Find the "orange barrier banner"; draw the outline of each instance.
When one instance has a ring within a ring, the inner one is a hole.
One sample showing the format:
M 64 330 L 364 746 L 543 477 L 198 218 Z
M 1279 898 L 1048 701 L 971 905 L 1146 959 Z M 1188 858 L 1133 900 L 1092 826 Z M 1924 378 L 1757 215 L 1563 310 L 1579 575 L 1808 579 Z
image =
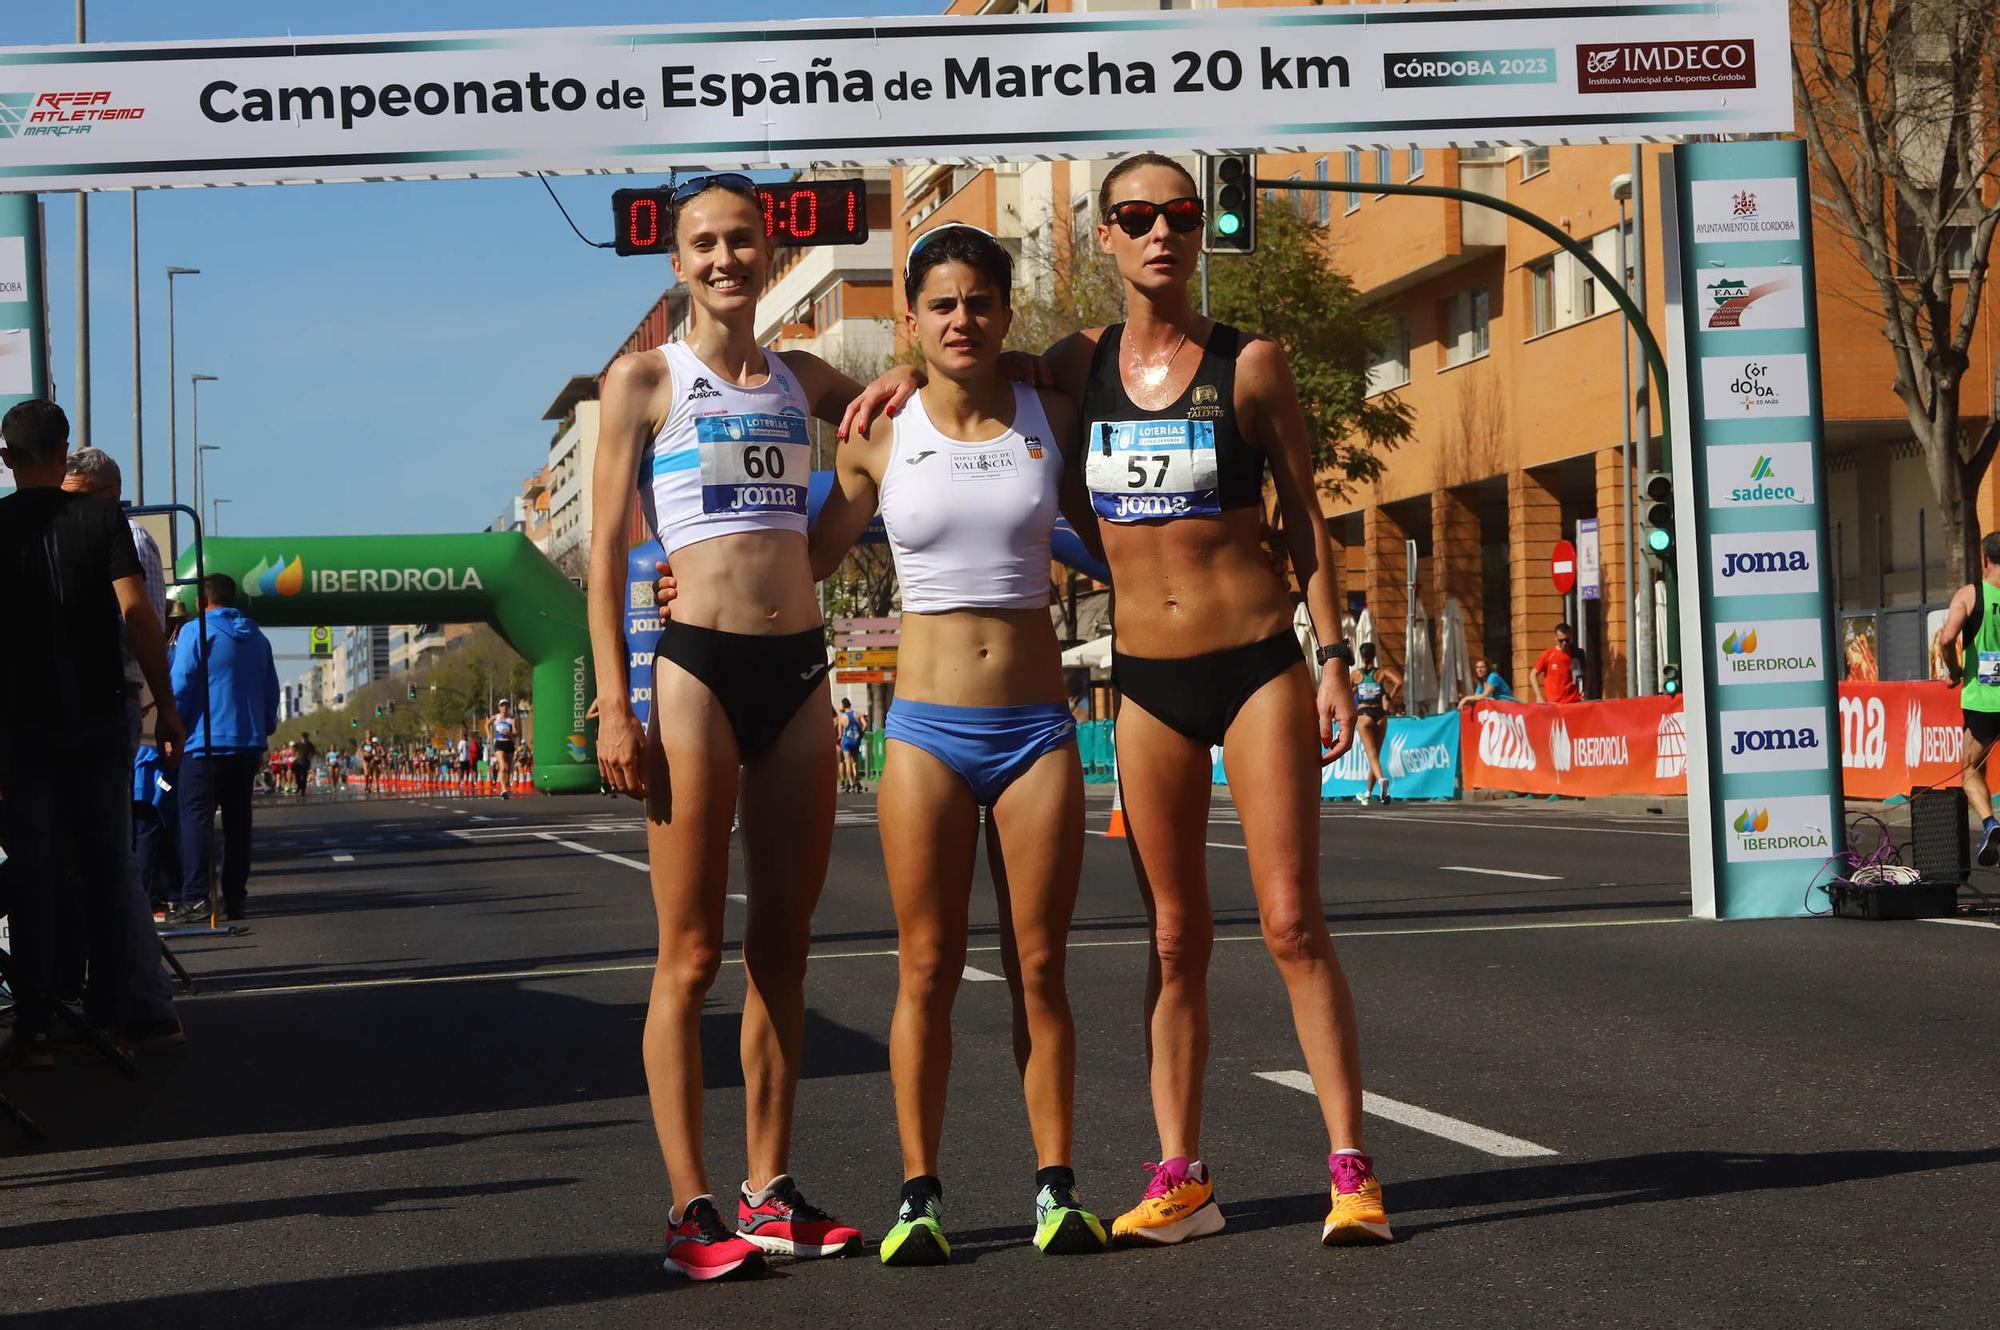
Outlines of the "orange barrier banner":
M 1605 702 L 1554 705 L 1486 702 L 1464 711 L 1461 718 L 1461 755 L 1465 787 L 1586 797 L 1618 794 L 1677 795 L 1686 793 L 1686 743 L 1682 698 L 1656 697 Z
M 1844 792 L 1848 798 L 1882 799 L 1931 786 L 1961 785 L 1964 732 L 1958 689 L 1941 681 L 1877 683 L 1842 683 L 1839 692 Z M 1988 771 L 1991 780 L 1997 762 L 1989 756 Z
M 1465 788 L 1580 796 L 1615 794 L 1680 795 L 1686 794 L 1686 746 L 1682 699 L 1658 697 L 1565 705 L 1482 703 L 1462 714 L 1461 747 Z M 1839 701 L 1844 796 L 1850 799 L 1881 800 L 1927 787 L 1960 785 L 1964 732 L 1958 689 L 1939 681 L 1840 684 Z M 1989 783 L 2000 782 L 2000 751 L 1988 759 Z

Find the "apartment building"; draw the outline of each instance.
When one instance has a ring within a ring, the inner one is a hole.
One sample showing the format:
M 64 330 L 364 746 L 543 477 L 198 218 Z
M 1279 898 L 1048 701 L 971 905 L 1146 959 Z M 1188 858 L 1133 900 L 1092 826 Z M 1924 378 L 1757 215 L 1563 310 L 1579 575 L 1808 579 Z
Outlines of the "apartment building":
M 543 420 L 556 422 L 545 469 L 547 490 L 547 532 L 545 553 L 560 566 L 574 565 L 580 570 L 588 555 L 593 487 L 592 473 L 598 436 L 599 375 L 581 374 L 571 376 L 544 413 Z
M 864 244 L 780 248 L 758 309 L 757 336 L 763 345 L 810 352 L 865 383 L 886 366 L 896 347 L 893 329 L 894 240 L 891 219 L 891 171 L 881 168 L 865 170 L 830 170 L 802 172 L 800 179 L 863 177 L 867 183 L 867 211 L 870 239 Z

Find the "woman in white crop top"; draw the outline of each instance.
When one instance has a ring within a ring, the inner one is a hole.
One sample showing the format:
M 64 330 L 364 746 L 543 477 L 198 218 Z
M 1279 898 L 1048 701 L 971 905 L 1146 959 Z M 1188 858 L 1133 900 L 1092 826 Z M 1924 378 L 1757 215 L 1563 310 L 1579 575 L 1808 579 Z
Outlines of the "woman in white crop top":
M 896 1222 L 879 1245 L 884 1264 L 932 1264 L 948 1259 L 937 1168 L 951 1050 L 950 1012 L 966 959 L 969 895 L 983 806 L 997 870 L 1005 968 L 1014 999 L 1015 1036 L 1036 1156 L 1034 1241 L 1046 1253 L 1092 1251 L 1105 1246 L 1104 1228 L 1078 1201 L 1072 1169 L 1075 1039 L 1064 979 L 1064 950 L 1078 885 L 1083 837 L 1082 773 L 1049 608 L 1050 537 L 1059 505 L 1091 540 L 1095 529 L 1076 464 L 1076 414 L 1066 400 L 1003 380 L 995 368 L 1010 321 L 1011 262 L 991 235 L 949 223 L 914 243 L 905 280 L 909 330 L 924 352 L 930 383 L 899 415 L 840 445 L 835 485 L 809 537 L 815 576 L 828 576 L 877 510 L 883 519 L 904 598 L 896 698 L 884 727 L 888 742 L 878 808 L 888 878 L 899 927 L 899 991 L 891 1029 L 891 1063 L 905 1176 Z
M 642 1044 L 655 1125 L 674 1194 L 664 1261 L 668 1271 L 706 1280 L 758 1263 L 764 1250 L 805 1257 L 858 1249 L 860 1234 L 807 1204 L 790 1178 L 787 1154 L 804 1025 L 803 985 L 813 912 L 826 874 L 836 798 L 833 755 L 825 742 L 827 652 L 805 538 L 806 416 L 837 422 L 858 386 L 811 354 L 761 350 L 755 339 L 755 310 L 773 261 L 759 200 L 747 176 L 697 176 L 674 191 L 675 272 L 687 288 L 693 313 L 685 340 L 619 357 L 606 374 L 595 472 L 589 606 L 599 708 L 598 759 L 610 787 L 645 802 L 648 852 L 660 947 Z M 740 792 L 744 858 L 752 904 L 742 946 L 749 987 L 742 1018 L 749 1176 L 725 1218 L 710 1190 L 702 1158 L 700 1015 L 721 958 L 732 820 Z M 630 708 L 622 618 L 630 506 L 636 485 L 649 523 L 671 554 L 679 591 L 655 654 L 651 731 L 641 731 Z

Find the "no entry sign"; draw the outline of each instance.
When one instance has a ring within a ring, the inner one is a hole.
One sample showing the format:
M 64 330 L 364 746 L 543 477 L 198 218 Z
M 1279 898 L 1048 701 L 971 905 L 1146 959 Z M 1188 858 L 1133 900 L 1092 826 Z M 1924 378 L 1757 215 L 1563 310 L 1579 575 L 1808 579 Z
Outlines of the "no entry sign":
M 1555 545 L 1552 557 L 1552 580 L 1558 593 L 1567 595 L 1574 589 L 1577 579 L 1577 550 L 1570 540 L 1559 540 Z

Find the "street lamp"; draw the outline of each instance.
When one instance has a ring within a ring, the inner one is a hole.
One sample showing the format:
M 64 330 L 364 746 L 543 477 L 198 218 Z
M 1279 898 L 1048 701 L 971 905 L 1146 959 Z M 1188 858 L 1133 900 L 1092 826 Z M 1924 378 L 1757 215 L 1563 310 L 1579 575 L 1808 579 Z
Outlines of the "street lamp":
M 196 373 L 190 374 L 192 402 L 192 432 L 198 446 L 200 433 L 199 424 L 199 386 L 201 382 L 218 380 L 218 376 Z M 198 520 L 201 507 L 201 496 L 198 483 L 200 459 L 198 449 L 194 456 L 194 466 L 197 483 L 194 499 L 194 506 Z
M 181 275 L 199 275 L 200 269 L 170 265 L 166 270 L 169 290 L 169 384 L 170 502 L 178 504 L 177 475 L 177 427 L 176 404 L 177 374 L 175 363 L 174 278 Z
M 198 515 L 206 496 L 205 483 L 206 468 L 202 454 L 221 450 L 221 446 L 196 442 L 194 457 L 194 506 Z
M 1625 586 L 1631 600 L 1627 615 L 1628 633 L 1626 656 L 1628 697 L 1652 693 L 1654 685 L 1651 666 L 1653 634 L 1653 602 L 1650 567 L 1638 557 L 1633 489 L 1633 449 L 1635 445 L 1631 372 L 1632 338 L 1630 319 L 1622 321 L 1623 441 L 1621 448 L 1621 471 L 1623 475 Z M 1629 209 L 1634 193 L 1634 174 L 1621 172 L 1610 181 L 1610 195 L 1618 206 L 1619 222 L 1617 244 L 1618 278 L 1622 285 L 1631 286 L 1633 264 L 1644 259 L 1628 253 Z
M 219 534 L 219 506 L 233 501 L 227 498 L 216 498 L 211 500 L 212 520 L 210 526 L 211 534 Z

